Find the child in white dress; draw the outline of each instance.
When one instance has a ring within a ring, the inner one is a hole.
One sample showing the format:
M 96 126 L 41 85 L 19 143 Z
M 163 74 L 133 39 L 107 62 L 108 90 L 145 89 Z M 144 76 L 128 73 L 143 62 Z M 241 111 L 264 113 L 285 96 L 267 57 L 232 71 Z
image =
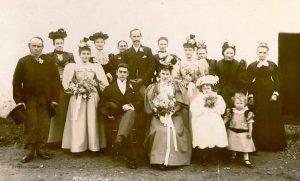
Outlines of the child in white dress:
M 232 98 L 233 100 L 234 108 L 230 109 L 226 111 L 226 114 L 224 119 L 225 123 L 229 121 L 228 128 L 227 132 L 229 145 L 228 145 L 227 149 L 232 151 L 232 155 L 231 160 L 233 161 L 234 160 L 236 156 L 236 152 L 240 152 L 243 153 L 244 161 L 245 166 L 252 168 L 253 166 L 249 160 L 249 156 L 248 154 L 249 152 L 253 152 L 255 151 L 255 147 L 252 138 L 252 125 L 254 122 L 253 118 L 254 114 L 248 110 L 247 104 L 247 100 L 246 96 L 242 93 L 236 93 L 234 97 Z
M 196 150 L 197 156 L 200 156 L 201 162 L 206 165 L 209 157 L 212 164 L 216 163 L 216 155 L 215 153 L 217 148 L 225 148 L 228 144 L 226 130 L 223 120 L 221 116 L 225 111 L 226 105 L 222 97 L 213 91 L 213 85 L 217 84 L 218 80 L 217 76 L 207 75 L 202 77 L 197 80 L 196 84 L 200 92 L 191 103 L 190 107 L 191 115 L 191 121 L 193 140 L 193 146 Z

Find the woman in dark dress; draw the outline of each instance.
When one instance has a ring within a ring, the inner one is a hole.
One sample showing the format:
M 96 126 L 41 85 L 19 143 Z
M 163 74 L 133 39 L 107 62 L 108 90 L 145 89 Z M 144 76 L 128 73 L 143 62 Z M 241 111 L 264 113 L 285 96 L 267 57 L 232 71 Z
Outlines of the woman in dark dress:
M 279 87 L 280 83 L 279 70 L 276 64 L 266 59 L 269 49 L 268 45 L 265 43 L 260 43 L 257 49 L 258 60 L 250 64 L 247 69 L 250 79 L 251 85 L 249 89 L 249 103 L 254 104 L 255 118 L 255 122 L 253 130 L 253 136 L 255 144 L 258 150 L 280 150 L 284 149 L 287 145 L 285 132 L 283 123 L 281 119 L 281 107 L 279 98 Z
M 246 92 L 246 88 L 247 82 L 242 78 L 244 73 L 246 72 L 247 64 L 245 60 L 238 61 L 234 58 L 236 51 L 235 47 L 232 43 L 225 42 L 222 47 L 222 54 L 224 58 L 216 63 L 216 74 L 219 78 L 218 93 L 219 94 L 223 97 L 227 106 L 228 107 L 232 107 L 232 103 L 231 99 L 235 92 Z
M 68 105 L 70 97 L 69 95 L 65 93 L 64 89 L 61 86 L 60 96 L 60 100 L 59 105 L 56 109 L 56 113 L 55 117 L 52 117 L 50 127 L 48 139 L 48 142 L 50 145 L 61 146 L 61 144 L 63 133 L 66 117 Z M 65 30 L 61 28 L 58 31 L 50 32 L 48 38 L 52 39 L 54 47 L 54 51 L 47 54 L 52 57 L 56 64 L 60 75 L 60 79 L 62 80 L 62 77 L 65 66 L 70 63 L 75 63 L 73 54 L 68 52 L 64 52 L 64 40 L 67 36 L 67 34 Z

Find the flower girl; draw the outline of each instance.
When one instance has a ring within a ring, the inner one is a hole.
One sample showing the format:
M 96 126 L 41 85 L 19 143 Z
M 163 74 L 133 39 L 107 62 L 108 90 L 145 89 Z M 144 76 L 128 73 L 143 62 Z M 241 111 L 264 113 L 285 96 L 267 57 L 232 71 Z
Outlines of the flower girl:
M 224 119 L 224 123 L 229 122 L 228 130 L 227 130 L 229 145 L 228 144 L 228 149 L 232 151 L 232 155 L 231 159 L 232 161 L 234 160 L 236 156 L 236 152 L 241 152 L 243 153 L 244 161 L 245 166 L 251 168 L 253 167 L 250 161 L 249 162 L 249 157 L 248 152 L 253 152 L 255 151 L 255 147 L 252 138 L 252 125 L 254 122 L 253 118 L 254 114 L 248 110 L 247 103 L 246 105 L 247 100 L 246 96 L 242 93 L 236 93 L 234 97 L 232 98 L 233 100 L 234 108 L 227 110 L 226 109 L 226 114 Z
M 196 152 L 200 157 L 203 164 L 207 164 L 208 158 L 214 165 L 217 159 L 216 152 L 216 148 L 225 148 L 228 144 L 226 130 L 223 120 L 221 116 L 225 111 L 226 106 L 224 101 L 222 97 L 213 91 L 213 86 L 217 84 L 218 80 L 217 76 L 208 75 L 201 77 L 197 80 L 196 85 L 200 92 L 191 103 L 190 108 L 191 114 L 191 118 L 193 141 L 193 148 L 196 148 Z

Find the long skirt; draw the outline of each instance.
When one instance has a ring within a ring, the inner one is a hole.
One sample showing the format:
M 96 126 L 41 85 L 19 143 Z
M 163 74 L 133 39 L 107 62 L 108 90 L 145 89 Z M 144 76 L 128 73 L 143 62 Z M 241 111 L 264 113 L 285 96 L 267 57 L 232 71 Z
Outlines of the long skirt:
M 177 150 L 175 148 L 174 139 L 173 135 L 172 130 L 169 130 L 170 135 L 169 139 L 170 143 L 168 151 L 168 139 L 167 135 L 168 133 L 168 129 L 172 129 L 174 128 L 169 128 L 163 124 L 161 122 L 156 116 L 153 116 L 150 124 L 149 133 L 146 137 L 145 142 L 145 146 L 148 152 L 148 155 L 150 160 L 150 164 L 163 164 L 171 166 L 189 165 L 190 164 L 192 148 L 190 134 L 184 123 L 182 113 L 177 113 L 177 115 L 172 117 L 174 127 L 175 131 Z M 187 121 L 189 120 L 184 120 Z
M 82 152 L 88 150 L 95 151 L 99 151 L 101 148 L 106 147 L 104 126 L 103 119 L 98 119 L 98 114 L 97 110 L 99 99 L 98 93 L 92 93 L 89 99 L 82 99 L 78 110 L 78 112 L 76 108 L 78 108 L 78 102 L 76 96 L 71 96 L 64 130 L 62 144 L 62 148 L 68 149 L 72 152 Z

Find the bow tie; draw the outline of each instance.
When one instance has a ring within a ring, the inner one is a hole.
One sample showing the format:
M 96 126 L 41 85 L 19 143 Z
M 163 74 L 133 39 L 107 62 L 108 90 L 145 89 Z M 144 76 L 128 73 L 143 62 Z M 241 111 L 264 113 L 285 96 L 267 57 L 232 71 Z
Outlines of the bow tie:
M 263 66 L 268 66 L 269 65 L 267 61 L 259 61 L 257 65 L 258 69 L 259 68 Z

